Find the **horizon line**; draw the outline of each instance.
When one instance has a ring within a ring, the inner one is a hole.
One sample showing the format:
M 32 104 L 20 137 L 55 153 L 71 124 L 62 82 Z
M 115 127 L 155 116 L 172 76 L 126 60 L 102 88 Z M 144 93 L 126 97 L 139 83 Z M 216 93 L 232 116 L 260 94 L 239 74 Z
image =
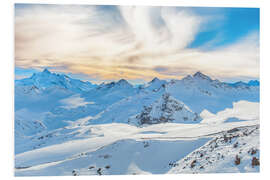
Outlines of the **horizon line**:
M 158 77 L 154 77 L 150 80 L 146 81 L 146 80 L 142 83 L 133 83 L 133 80 L 132 80 L 125 78 L 121 78 L 113 80 L 108 79 L 108 80 L 89 79 L 86 79 L 78 77 L 73 77 L 74 74 L 70 73 L 61 72 L 57 71 L 53 71 L 48 67 L 46 67 L 42 69 L 44 70 L 34 72 L 30 75 L 29 76 L 25 76 L 22 78 L 16 79 L 16 71 L 15 74 L 15 81 L 31 78 L 34 74 L 47 72 L 53 74 L 59 75 L 63 75 L 67 76 L 72 79 L 76 79 L 85 82 L 89 82 L 92 84 L 94 84 L 99 85 L 104 83 L 107 84 L 114 82 L 118 82 L 122 80 L 126 80 L 129 84 L 136 85 L 140 85 L 148 83 L 156 79 L 163 81 L 167 81 L 168 82 L 174 80 L 181 80 L 189 76 L 194 77 L 197 75 L 195 74 L 200 74 L 209 78 L 213 81 L 217 80 L 224 83 L 231 84 L 240 83 L 240 82 L 248 84 L 248 83 L 252 81 L 256 81 L 260 82 L 259 78 L 257 79 L 258 78 L 251 79 L 246 81 L 242 80 L 231 82 L 221 80 L 217 78 L 213 78 L 209 75 L 206 74 L 208 73 L 203 73 L 203 72 L 199 70 L 192 74 L 193 73 L 189 74 L 183 76 L 178 79 L 172 79 L 174 78 L 168 79 L 163 79 Z M 100 83 L 94 83 L 98 81 Z

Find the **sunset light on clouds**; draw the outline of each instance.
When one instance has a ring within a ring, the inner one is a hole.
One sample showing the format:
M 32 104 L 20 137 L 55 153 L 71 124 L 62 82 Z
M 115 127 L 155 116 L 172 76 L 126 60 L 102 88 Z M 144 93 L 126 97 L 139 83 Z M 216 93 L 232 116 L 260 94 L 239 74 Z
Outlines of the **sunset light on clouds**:
M 15 4 L 15 73 L 18 78 L 22 77 L 30 71 L 40 71 L 47 67 L 54 72 L 70 73 L 87 80 L 98 82 L 116 80 L 123 78 L 135 83 L 148 81 L 156 77 L 163 79 L 180 79 L 199 70 L 215 78 L 231 81 L 255 79 L 259 79 L 259 9 L 253 8 L 197 8 L 175 7 L 127 6 L 53 5 L 37 5 Z

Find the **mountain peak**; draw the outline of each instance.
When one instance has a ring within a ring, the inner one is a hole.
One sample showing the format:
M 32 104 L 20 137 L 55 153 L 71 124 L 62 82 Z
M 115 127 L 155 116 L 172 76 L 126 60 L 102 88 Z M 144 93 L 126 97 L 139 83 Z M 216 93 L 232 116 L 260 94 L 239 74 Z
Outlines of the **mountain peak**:
M 132 87 L 132 86 L 128 81 L 124 79 L 120 79 L 116 84 L 121 86 Z
M 144 108 L 142 112 L 136 116 L 139 125 L 150 124 L 154 124 L 171 122 L 186 123 L 198 123 L 202 120 L 200 116 L 193 112 L 182 102 L 178 100 L 173 97 L 168 93 L 164 93 L 161 98 L 157 100 L 152 104 L 149 106 L 144 106 Z
M 75 92 L 87 91 L 94 87 L 91 83 L 84 82 L 80 80 L 76 79 L 73 79 L 68 76 L 64 74 L 58 74 L 50 72 L 46 67 L 42 72 L 35 73 L 34 72 L 32 76 L 28 78 L 22 79 L 16 84 L 31 86 L 29 85 L 34 86 L 40 89 L 46 90 L 46 89 L 50 90 L 50 88 L 54 88 L 58 87 L 61 89 L 68 89 Z
M 123 86 L 132 87 L 132 86 L 128 81 L 124 79 L 120 79 L 119 81 L 115 82 L 114 81 L 109 83 L 103 83 L 99 85 L 98 89 L 103 88 L 107 88 L 105 89 L 109 88 L 110 90 L 110 88 L 122 86 L 123 88 Z
M 152 83 L 158 81 L 160 81 L 160 79 L 156 77 L 154 78 L 149 82 Z
M 208 76 L 204 74 L 199 71 L 197 72 L 192 76 L 195 78 L 197 78 L 210 80 L 212 79 Z
M 129 84 L 127 80 L 123 79 L 121 79 L 116 83 L 121 84 Z
M 43 70 L 43 73 L 50 74 L 52 73 L 46 68 Z
M 260 84 L 261 83 L 257 80 L 250 80 L 248 83 L 249 86 L 259 86 Z

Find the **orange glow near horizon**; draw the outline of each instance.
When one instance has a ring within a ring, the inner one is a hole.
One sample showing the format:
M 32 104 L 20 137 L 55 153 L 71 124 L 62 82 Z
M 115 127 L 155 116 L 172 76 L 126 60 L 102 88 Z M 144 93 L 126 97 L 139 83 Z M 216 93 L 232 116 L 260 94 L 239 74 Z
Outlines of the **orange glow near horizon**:
M 117 14 L 111 11 L 106 12 L 102 11 L 95 6 L 46 6 L 38 5 L 32 8 L 28 8 L 16 9 L 15 22 L 15 67 L 41 69 L 45 67 L 52 67 L 56 70 L 67 73 L 82 74 L 98 80 L 119 79 L 136 80 L 141 79 L 148 81 L 155 77 L 162 79 L 179 79 L 188 74 L 192 74 L 197 71 L 201 71 L 216 78 L 232 78 L 236 77 L 259 78 L 259 36 L 257 32 L 252 32 L 232 44 L 209 51 L 204 51 L 198 48 L 188 49 L 187 45 L 192 42 L 204 24 L 212 19 L 203 18 L 189 10 L 183 10 L 177 11 L 172 7 L 166 7 L 157 9 L 157 7 L 124 7 L 116 6 Z M 163 25 L 157 25 L 153 23 L 153 13 L 157 13 L 164 21 Z

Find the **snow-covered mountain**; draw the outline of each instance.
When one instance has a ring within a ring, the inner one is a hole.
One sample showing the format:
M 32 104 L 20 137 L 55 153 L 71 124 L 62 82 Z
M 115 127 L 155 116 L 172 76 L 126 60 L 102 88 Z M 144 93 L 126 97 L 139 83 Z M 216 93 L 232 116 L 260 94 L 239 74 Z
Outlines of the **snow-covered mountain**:
M 132 89 L 133 87 L 129 82 L 124 79 L 121 79 L 117 82 L 103 83 L 97 87 L 97 89 L 101 89 L 103 90 L 122 88 Z
M 140 114 L 136 115 L 134 119 L 129 119 L 130 122 L 135 122 L 133 123 L 141 125 L 148 124 L 154 124 L 171 122 L 180 123 L 199 123 L 201 119 L 199 115 L 198 114 L 193 112 L 183 103 L 174 98 L 169 94 L 168 93 L 164 93 L 160 99 L 159 99 L 149 106 L 144 106 L 144 108 Z
M 129 94 L 125 92 L 120 101 L 116 101 L 110 105 L 103 111 L 90 121 L 88 123 L 92 124 L 116 122 L 123 123 L 140 124 L 140 118 L 135 117 L 144 114 L 151 114 L 156 110 L 151 108 L 158 106 L 157 104 L 162 102 L 163 97 L 168 94 L 174 99 L 189 108 L 189 110 L 195 114 L 199 115 L 202 111 L 206 110 L 211 113 L 216 113 L 225 109 L 233 107 L 233 103 L 242 100 L 253 102 L 259 102 L 259 86 L 247 85 L 244 87 L 234 86 L 228 83 L 221 82 L 218 80 L 213 80 L 209 77 L 197 71 L 193 76 L 188 76 L 180 80 L 173 80 L 169 82 L 155 78 L 145 85 L 141 86 L 135 91 Z M 190 123 L 192 121 L 180 121 L 185 116 L 181 116 L 181 118 L 176 118 L 174 122 Z M 172 110 L 171 114 L 176 114 L 176 109 L 170 109 Z M 125 91 L 126 87 L 120 90 Z M 158 112 L 161 109 L 157 109 Z M 145 112 L 149 111 L 149 113 Z
M 158 100 L 165 92 L 164 86 L 158 89 L 160 90 L 156 91 L 152 91 L 152 90 L 151 86 L 147 87 L 151 89 L 133 89 L 133 91 L 128 91 L 127 93 L 125 89 L 120 90 L 119 96 L 123 99 L 113 102 L 115 103 L 112 103 L 108 106 L 101 112 L 87 123 L 88 124 L 95 124 L 110 123 L 114 122 L 121 123 L 131 123 L 136 124 L 138 125 L 137 121 L 135 122 L 129 119 L 133 119 L 133 116 L 138 114 L 142 112 L 145 106 L 149 106 L 154 103 L 154 101 Z M 114 98 L 111 98 L 114 100 L 115 96 Z
M 38 73 L 34 73 L 31 77 L 20 80 L 16 80 L 15 83 L 15 87 L 29 87 L 36 91 L 43 91 L 45 90 L 57 88 L 69 90 L 75 92 L 89 91 L 91 89 L 97 86 L 89 82 L 85 82 L 77 79 L 73 79 L 66 75 L 53 73 L 48 70 L 49 69 L 44 69 L 43 71 Z
M 165 87 L 165 86 L 167 83 L 167 81 L 163 80 L 161 80 L 155 77 L 154 79 L 153 79 L 149 82 L 143 85 L 139 86 L 139 89 L 142 90 L 154 91 L 155 92 L 159 90 L 160 88 Z
M 204 110 L 214 113 L 232 107 L 234 102 L 241 100 L 245 100 L 255 102 L 259 102 L 259 87 L 257 81 L 252 81 L 250 86 L 248 83 L 240 84 L 232 84 L 221 82 L 218 80 L 214 80 L 198 71 L 192 76 L 188 76 L 180 80 L 172 80 L 169 82 L 155 78 L 147 84 L 140 86 L 136 88 L 127 81 L 123 79 L 116 82 L 104 83 L 96 85 L 67 77 L 69 76 L 52 73 L 46 69 L 42 72 L 33 74 L 30 78 L 15 81 L 15 110 L 26 109 L 32 112 L 41 114 L 39 121 L 43 122 L 49 129 L 59 128 L 68 125 L 68 122 L 72 122 L 82 118 L 89 117 L 89 121 L 85 121 L 86 124 L 96 124 L 116 122 L 120 123 L 145 124 L 150 124 L 161 122 L 179 122 L 183 123 L 200 122 L 199 114 Z M 168 96 L 169 101 L 168 106 L 164 97 Z M 146 113 L 149 120 L 147 123 L 144 120 Z M 184 107 L 180 114 L 179 106 Z M 163 105 L 168 108 L 163 111 Z
M 57 106 L 61 106 L 60 100 L 68 97 L 77 93 L 81 94 L 85 91 L 88 91 L 97 86 L 89 82 L 85 82 L 77 79 L 73 79 L 66 75 L 53 73 L 48 70 L 49 69 L 44 69 L 44 71 L 38 73 L 34 73 L 31 77 L 19 80 L 15 80 L 15 109 L 17 110 L 27 108 L 32 111 L 40 111 L 38 112 L 47 111 Z
M 110 105 L 127 97 L 132 96 L 136 93 L 136 88 L 135 88 L 127 81 L 123 79 L 120 80 L 116 82 L 104 83 L 103 83 L 95 88 L 94 88 L 89 91 L 85 92 L 81 94 L 82 97 L 89 101 L 92 101 L 102 106 L 106 106 Z
M 257 80 L 251 80 L 247 83 L 240 81 L 234 83 L 230 83 L 228 84 L 234 87 L 244 87 L 242 88 L 246 87 L 255 86 L 259 86 L 260 84 L 261 83 Z
M 145 84 L 138 86 L 134 86 L 124 79 L 114 82 L 97 85 L 71 78 L 65 75 L 53 73 L 46 69 L 42 72 L 37 73 L 28 78 L 15 81 L 15 164 L 16 168 L 15 172 L 17 176 L 35 175 L 82 175 L 123 174 L 195 173 L 214 172 L 259 172 L 259 150 L 259 128 L 259 81 L 228 83 L 215 80 L 200 72 L 187 76 L 180 80 L 173 80 L 167 81 L 156 78 Z M 199 156 L 203 149 L 204 156 L 213 157 L 211 163 Z M 239 166 L 233 164 L 237 154 L 241 162 Z M 231 137 L 231 142 L 224 142 L 224 136 Z M 256 149 L 256 153 L 249 154 L 248 149 Z M 212 148 L 211 141 L 215 141 L 218 147 Z M 227 161 L 220 161 L 222 153 Z M 248 150 L 239 152 L 243 148 Z
M 245 83 L 242 85 L 234 85 L 216 80 L 211 79 L 210 77 L 200 72 L 198 72 L 191 76 L 189 75 L 184 78 L 180 80 L 174 80 L 166 85 L 166 91 L 171 94 L 175 98 L 180 100 L 190 108 L 193 112 L 201 113 L 205 109 L 213 113 L 218 113 L 216 112 L 226 109 L 224 108 L 232 107 L 233 103 L 241 100 L 245 100 L 253 102 L 259 102 L 259 86 L 249 85 Z

